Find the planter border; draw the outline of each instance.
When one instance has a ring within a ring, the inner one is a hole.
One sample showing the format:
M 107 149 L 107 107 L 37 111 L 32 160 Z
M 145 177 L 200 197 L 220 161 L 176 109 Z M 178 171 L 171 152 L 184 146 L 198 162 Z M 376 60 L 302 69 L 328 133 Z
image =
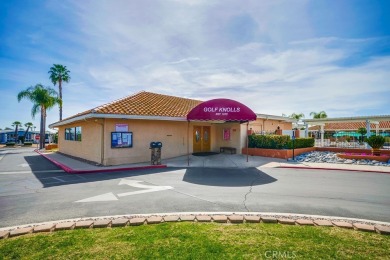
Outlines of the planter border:
M 255 156 L 259 156 L 277 158 L 285 159 L 292 158 L 293 156 L 293 150 L 291 149 L 273 149 L 253 148 L 248 148 L 248 155 Z M 294 149 L 294 155 L 297 156 L 303 153 L 305 153 L 315 151 L 315 147 L 309 147 L 307 148 L 300 148 Z M 242 148 L 242 154 L 246 155 L 247 153 L 247 148 Z
M 298 226 L 306 225 L 324 227 L 343 228 L 347 227 L 358 231 L 375 232 L 384 235 L 390 235 L 390 223 L 372 220 L 329 216 L 286 213 L 258 212 L 180 212 L 178 213 L 165 213 L 143 214 L 121 215 L 112 216 L 92 217 L 79 218 L 46 222 L 0 228 L 0 239 L 7 239 L 7 238 L 41 232 L 50 233 L 62 230 L 72 230 L 80 228 L 110 228 L 116 226 L 122 227 L 155 224 L 167 222 L 181 222 L 188 221 L 196 223 L 209 222 L 219 223 L 217 219 L 223 219 L 225 223 L 235 224 L 248 223 L 257 224 L 261 223 L 290 224 Z M 113 223 L 122 223 L 119 225 L 113 225 Z
M 337 153 L 337 157 L 344 159 L 348 159 L 363 160 L 374 160 L 382 162 L 386 162 L 386 163 L 390 160 L 390 156 L 385 155 L 385 156 L 366 155 L 352 154 L 343 154 Z
M 293 154 L 292 149 L 276 149 L 254 148 L 242 148 L 242 155 L 246 155 L 248 149 L 248 155 L 254 156 L 258 156 L 276 158 L 285 159 L 292 158 Z M 315 151 L 326 151 L 338 153 L 362 153 L 371 154 L 373 150 L 369 149 L 359 149 L 345 148 L 323 147 L 310 147 L 306 148 L 300 148 L 294 149 L 294 155 L 297 156 L 304 153 Z M 380 151 L 382 155 L 384 154 L 390 156 L 390 150 L 385 150 L 381 149 Z M 380 161 L 376 158 L 380 156 L 374 156 L 377 157 L 369 160 L 375 160 Z M 361 159 L 368 159 L 366 155 L 366 158 Z

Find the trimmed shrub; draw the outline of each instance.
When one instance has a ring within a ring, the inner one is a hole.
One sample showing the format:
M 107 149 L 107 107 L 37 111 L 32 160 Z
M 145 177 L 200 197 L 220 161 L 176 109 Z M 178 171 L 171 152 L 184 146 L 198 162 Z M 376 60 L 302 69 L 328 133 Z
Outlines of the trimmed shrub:
M 15 142 L 8 142 L 7 141 L 6 146 L 15 146 Z
M 32 146 L 33 143 L 31 142 L 24 142 L 24 146 Z
M 254 134 L 249 136 L 249 142 L 248 144 L 249 148 L 253 148 L 274 149 L 292 149 L 293 147 L 293 142 L 290 138 L 290 136 L 284 135 L 254 135 Z M 294 142 L 294 148 L 301 148 L 314 147 L 314 139 L 312 138 L 296 138 Z
M 250 135 L 249 138 L 249 144 L 248 144 L 250 148 L 256 148 L 275 149 L 281 149 L 286 148 L 290 139 L 290 137 L 289 136 L 277 135 Z
M 367 139 L 367 143 L 374 149 L 378 149 L 382 148 L 385 142 L 385 138 L 383 136 L 377 135 L 379 136 L 373 135 Z
M 314 147 L 315 142 L 314 138 L 296 138 L 294 142 L 294 149 L 301 148 Z M 293 149 L 293 142 L 294 141 L 290 140 L 287 147 L 289 149 Z

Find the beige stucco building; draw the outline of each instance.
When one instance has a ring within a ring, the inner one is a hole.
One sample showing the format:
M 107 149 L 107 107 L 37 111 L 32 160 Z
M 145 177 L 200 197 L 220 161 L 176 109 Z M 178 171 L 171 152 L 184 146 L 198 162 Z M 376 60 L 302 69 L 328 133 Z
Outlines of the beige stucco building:
M 194 108 L 204 102 L 201 101 L 147 92 L 141 92 L 83 112 L 58 122 L 51 124 L 49 127 L 58 129 L 58 142 L 59 152 L 84 159 L 104 165 L 116 165 L 150 161 L 150 142 L 162 141 L 162 159 L 180 156 L 195 152 L 220 152 L 220 147 L 228 147 L 235 148 L 237 153 L 241 153 L 242 148 L 246 147 L 247 128 L 255 132 L 274 132 L 279 128 L 283 130 L 291 130 L 293 120 L 285 117 L 257 114 L 255 120 L 250 122 L 230 122 L 217 120 L 199 121 L 187 121 L 187 114 Z

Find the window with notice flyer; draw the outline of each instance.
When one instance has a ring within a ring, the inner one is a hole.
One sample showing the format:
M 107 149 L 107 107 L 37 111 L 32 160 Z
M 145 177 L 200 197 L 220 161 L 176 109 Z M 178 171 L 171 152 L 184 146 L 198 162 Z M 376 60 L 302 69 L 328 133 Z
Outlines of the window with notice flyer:
M 131 148 L 133 145 L 133 133 L 131 132 L 111 132 L 111 148 Z

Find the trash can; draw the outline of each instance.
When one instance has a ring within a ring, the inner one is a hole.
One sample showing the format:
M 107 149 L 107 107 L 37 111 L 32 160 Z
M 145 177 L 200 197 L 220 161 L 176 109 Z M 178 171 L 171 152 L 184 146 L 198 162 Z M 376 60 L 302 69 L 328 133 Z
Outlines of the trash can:
M 161 153 L 162 143 L 160 142 L 152 142 L 150 143 L 151 155 L 151 165 L 161 165 Z

